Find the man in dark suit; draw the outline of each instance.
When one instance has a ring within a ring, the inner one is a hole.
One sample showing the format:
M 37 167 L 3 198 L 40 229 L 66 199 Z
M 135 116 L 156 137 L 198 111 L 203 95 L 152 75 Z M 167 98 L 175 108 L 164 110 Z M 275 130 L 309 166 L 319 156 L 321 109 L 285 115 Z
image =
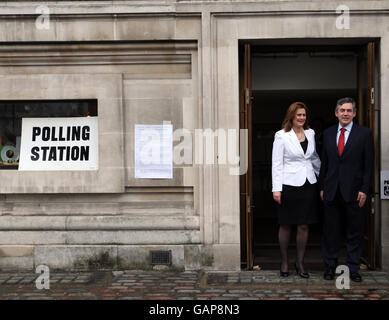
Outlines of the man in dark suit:
M 351 98 L 342 98 L 337 103 L 335 114 L 340 122 L 323 132 L 322 161 L 319 179 L 320 195 L 324 203 L 323 236 L 323 256 L 326 269 L 323 277 L 328 280 L 334 279 L 335 271 L 337 266 L 341 229 L 341 222 L 345 217 L 346 225 L 346 239 L 347 254 L 346 263 L 349 268 L 351 280 L 358 282 L 362 280 L 359 272 L 360 259 L 362 248 L 365 223 L 365 203 L 370 188 L 373 171 L 374 155 L 374 142 L 371 130 L 353 123 L 356 112 L 355 101 Z

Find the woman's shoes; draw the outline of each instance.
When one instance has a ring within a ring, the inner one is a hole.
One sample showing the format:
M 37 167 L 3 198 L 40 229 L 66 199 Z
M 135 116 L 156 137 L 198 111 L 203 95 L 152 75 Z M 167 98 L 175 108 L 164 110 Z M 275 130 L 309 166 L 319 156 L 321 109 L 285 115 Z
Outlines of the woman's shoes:
M 290 273 L 288 272 L 290 271 L 284 272 L 283 272 L 281 268 L 282 264 L 280 264 L 280 276 L 283 277 L 288 277 Z
M 283 277 L 288 277 L 290 273 L 289 274 L 289 270 L 288 272 L 284 272 L 280 270 L 280 276 Z
M 295 262 L 295 266 L 296 272 L 299 276 L 306 279 L 309 278 L 309 273 L 305 272 L 301 272 L 301 271 L 298 267 L 297 262 Z

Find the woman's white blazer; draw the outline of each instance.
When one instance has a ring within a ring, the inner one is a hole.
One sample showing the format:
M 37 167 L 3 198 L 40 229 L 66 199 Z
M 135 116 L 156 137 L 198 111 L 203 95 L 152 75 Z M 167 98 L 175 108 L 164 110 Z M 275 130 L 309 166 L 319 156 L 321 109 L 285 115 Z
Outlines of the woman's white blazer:
M 304 130 L 305 135 L 308 140 L 308 146 L 305 154 L 293 129 L 286 133 L 283 129 L 275 133 L 275 138 L 273 143 L 272 160 L 272 191 L 282 191 L 282 185 L 299 186 L 305 185 L 306 179 L 312 184 L 317 182 L 317 177 L 319 174 L 321 162 L 316 151 L 315 140 L 315 132 L 311 129 Z

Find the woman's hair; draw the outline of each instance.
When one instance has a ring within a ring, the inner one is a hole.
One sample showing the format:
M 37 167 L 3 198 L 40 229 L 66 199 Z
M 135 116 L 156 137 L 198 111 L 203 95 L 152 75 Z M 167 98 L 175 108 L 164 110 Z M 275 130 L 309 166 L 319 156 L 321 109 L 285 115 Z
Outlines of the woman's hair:
M 308 122 L 310 113 L 308 107 L 302 102 L 294 102 L 289 106 L 282 124 L 282 128 L 283 130 L 284 128 L 285 132 L 288 132 L 292 129 L 293 125 L 293 121 L 294 117 L 297 112 L 298 109 L 305 109 L 306 113 L 306 121 L 304 124 L 303 128 L 305 129 L 309 129 L 309 127 Z

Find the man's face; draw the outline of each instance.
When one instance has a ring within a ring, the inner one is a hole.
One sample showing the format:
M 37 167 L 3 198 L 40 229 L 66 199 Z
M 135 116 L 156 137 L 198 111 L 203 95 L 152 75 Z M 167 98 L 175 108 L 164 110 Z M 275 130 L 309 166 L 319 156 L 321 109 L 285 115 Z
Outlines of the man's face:
M 335 111 L 335 114 L 338 119 L 341 126 L 344 127 L 351 123 L 351 122 L 356 115 L 356 112 L 353 111 L 352 103 L 345 103 L 340 106 L 339 107 L 338 111 Z

